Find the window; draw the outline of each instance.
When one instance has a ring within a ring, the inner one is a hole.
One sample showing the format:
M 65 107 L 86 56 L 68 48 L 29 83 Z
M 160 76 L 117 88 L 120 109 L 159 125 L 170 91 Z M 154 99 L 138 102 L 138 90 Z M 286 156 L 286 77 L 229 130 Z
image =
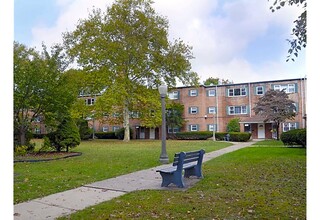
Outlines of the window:
M 283 123 L 283 132 L 289 131 L 297 128 L 297 123 Z
M 174 100 L 180 99 L 179 98 L 179 92 L 177 91 L 172 91 L 174 92 L 169 92 L 168 95 L 169 99 Z
M 189 96 L 197 96 L 198 94 L 198 90 L 194 89 L 190 90 L 189 91 Z
M 180 131 L 181 130 L 177 127 L 168 127 L 168 133 L 176 133 Z
M 209 124 L 208 127 L 208 131 L 217 131 L 217 125 L 215 124 Z
M 287 93 L 295 93 L 296 91 L 296 85 L 294 84 L 286 84 L 284 85 L 274 85 L 273 89 L 277 91 L 281 91 L 283 90 Z
M 108 132 L 109 131 L 109 127 L 108 126 L 104 126 L 102 129 L 103 132 Z
M 189 109 L 189 113 L 192 114 L 197 114 L 198 112 L 198 107 L 190 107 Z
M 85 104 L 88 105 L 94 105 L 95 99 L 93 98 L 88 98 L 90 99 L 85 99 Z
M 215 114 L 216 112 L 216 108 L 214 107 L 208 107 L 208 114 Z
M 113 126 L 113 130 L 114 132 L 120 129 L 120 126 Z
M 41 122 L 41 117 L 39 116 L 35 118 L 34 121 L 35 122 Z
M 211 90 L 207 90 L 207 96 L 215 96 L 216 94 L 216 93 L 215 89 L 209 89 Z
M 39 128 L 35 128 L 34 130 L 35 134 L 40 134 L 41 133 L 41 129 Z
M 133 112 L 130 112 L 130 117 L 133 118 L 139 118 L 139 112 L 135 111 L 131 111 Z
M 190 132 L 191 131 L 198 131 L 198 125 L 196 125 L 192 124 L 194 125 L 189 125 Z
M 228 89 L 228 95 L 229 97 L 240 96 L 246 96 L 246 88 L 238 88 L 236 89 Z
M 234 115 L 243 114 L 247 114 L 247 106 L 229 106 L 228 109 L 229 115 Z
M 264 93 L 264 87 L 262 86 L 257 86 L 256 89 L 256 95 L 263 95 Z

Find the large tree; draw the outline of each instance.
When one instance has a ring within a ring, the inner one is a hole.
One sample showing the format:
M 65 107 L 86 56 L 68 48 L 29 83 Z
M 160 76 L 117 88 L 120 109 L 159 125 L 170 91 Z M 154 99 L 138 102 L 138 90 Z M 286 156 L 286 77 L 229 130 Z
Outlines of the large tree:
M 109 113 L 110 120 L 122 121 L 125 129 L 124 141 L 130 140 L 129 129 L 129 118 L 131 112 L 138 112 L 143 125 L 156 126 L 160 124 L 160 103 L 157 88 L 160 84 L 165 83 L 170 87 L 175 87 L 178 80 L 186 85 L 198 84 L 199 76 L 191 70 L 192 48 L 179 39 L 172 42 L 168 41 L 168 20 L 156 13 L 152 6 L 152 0 L 116 0 L 114 4 L 104 12 L 100 9 L 93 9 L 88 18 L 79 21 L 75 31 L 64 33 L 64 40 L 68 53 L 80 67 L 84 71 L 90 76 L 96 88 L 104 89 L 104 94 L 98 99 L 105 101 L 99 105 L 101 112 Z M 118 117 L 110 117 L 116 112 Z M 149 117 L 151 110 L 153 117 Z
M 292 5 L 301 6 L 302 4 L 303 11 L 293 23 L 295 24 L 294 28 L 292 30 L 292 34 L 291 32 L 292 37 L 291 39 L 287 39 L 290 45 L 290 49 L 288 51 L 287 61 L 291 60 L 293 61 L 296 59 L 292 56 L 298 57 L 298 53 L 302 50 L 301 49 L 306 47 L 307 43 L 307 1 L 305 0 L 272 0 L 273 4 L 270 8 L 272 12 L 274 12 L 286 6 L 294 6 Z
M 233 81 L 231 81 L 227 79 L 221 79 L 217 77 L 218 78 L 211 77 L 207 78 L 204 82 L 203 80 L 203 84 L 208 86 L 213 85 L 222 85 L 233 84 Z
M 275 124 L 277 135 L 277 140 L 279 140 L 279 128 L 280 124 L 284 122 L 288 119 L 294 119 L 295 115 L 296 108 L 294 104 L 294 101 L 290 100 L 288 94 L 284 91 L 273 90 L 269 90 L 260 98 L 253 109 L 256 114 L 261 116 L 264 118 L 264 122 L 271 122 Z
M 44 119 L 47 127 L 56 127 L 63 115 L 68 111 L 70 106 L 76 98 L 72 93 L 67 78 L 63 73 L 63 71 L 67 66 L 62 57 L 62 48 L 58 46 L 53 46 L 51 53 L 48 52 L 46 47 L 43 44 L 43 51 L 40 53 L 33 48 L 29 48 L 24 45 L 14 41 L 14 122 L 15 144 L 20 145 L 28 145 L 27 133 L 30 131 L 32 122 L 38 117 Z

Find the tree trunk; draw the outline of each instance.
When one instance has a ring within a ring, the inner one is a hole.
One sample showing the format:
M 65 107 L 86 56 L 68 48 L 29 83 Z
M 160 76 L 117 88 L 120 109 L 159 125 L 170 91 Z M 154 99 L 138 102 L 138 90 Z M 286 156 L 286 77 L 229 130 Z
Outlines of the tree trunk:
M 126 105 L 123 112 L 124 116 L 124 137 L 123 141 L 127 141 L 126 142 L 130 141 L 130 131 L 129 116 L 129 111 L 127 106 Z
M 277 140 L 279 140 L 279 125 L 281 124 L 277 123 L 276 124 L 276 130 Z
M 26 130 L 24 126 L 22 124 L 19 130 L 19 142 L 21 143 L 18 143 L 22 146 L 26 145 L 27 144 L 26 141 Z

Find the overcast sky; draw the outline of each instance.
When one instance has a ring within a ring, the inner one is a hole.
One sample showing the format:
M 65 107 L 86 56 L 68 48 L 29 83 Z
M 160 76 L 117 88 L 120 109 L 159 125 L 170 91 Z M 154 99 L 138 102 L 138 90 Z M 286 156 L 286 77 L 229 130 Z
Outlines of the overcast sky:
M 295 62 L 286 62 L 287 50 L 290 48 L 286 39 L 290 38 L 293 22 L 301 12 L 301 8 L 293 7 L 286 7 L 273 13 L 268 9 L 274 0 L 262 0 L 155 0 L 154 7 L 158 13 L 169 18 L 169 40 L 181 38 L 184 42 L 193 47 L 193 52 L 195 59 L 192 60 L 192 69 L 198 73 L 202 82 L 209 77 L 217 77 L 231 80 L 235 83 L 297 78 L 306 77 L 305 52 L 300 53 Z M 39 47 L 43 41 L 47 46 L 62 42 L 62 32 L 72 31 L 80 18 L 86 18 L 93 7 L 104 9 L 114 1 L 112 0 L 14 0 L 14 40 L 32 47 Z

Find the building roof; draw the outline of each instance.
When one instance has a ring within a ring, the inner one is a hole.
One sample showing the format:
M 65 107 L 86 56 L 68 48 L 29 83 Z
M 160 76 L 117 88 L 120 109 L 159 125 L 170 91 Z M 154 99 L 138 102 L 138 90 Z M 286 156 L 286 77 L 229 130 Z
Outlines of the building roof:
M 251 116 L 253 117 L 249 117 L 239 122 L 240 123 L 265 123 L 264 120 L 266 119 L 260 116 Z

